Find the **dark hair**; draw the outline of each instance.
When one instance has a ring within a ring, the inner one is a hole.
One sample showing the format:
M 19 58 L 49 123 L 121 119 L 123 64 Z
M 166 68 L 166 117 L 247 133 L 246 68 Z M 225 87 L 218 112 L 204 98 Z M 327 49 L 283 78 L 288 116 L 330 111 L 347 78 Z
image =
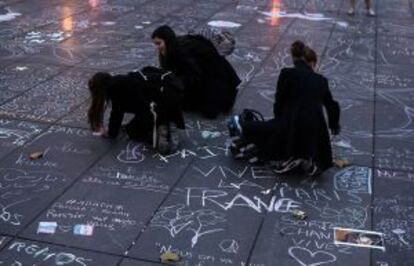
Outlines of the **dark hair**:
M 164 40 L 166 43 L 167 44 L 176 40 L 176 35 L 172 28 L 167 25 L 163 25 L 155 29 L 151 36 L 152 40 L 153 39 L 156 37 L 157 37 Z
M 318 60 L 316 52 L 311 48 L 307 46 L 305 48 L 304 54 L 304 58 L 307 63 L 314 63 L 316 64 Z
M 290 52 L 294 62 L 298 60 L 303 59 L 305 55 L 305 45 L 302 41 L 298 40 L 291 44 Z
M 154 31 L 151 36 L 152 39 L 156 38 L 156 37 L 161 39 L 165 42 L 166 50 L 166 54 L 165 56 L 159 55 L 160 63 L 162 68 L 168 68 L 175 55 L 177 46 L 177 38 L 175 33 L 172 29 L 172 28 L 167 25 L 163 25 L 154 30 Z
M 91 103 L 88 112 L 88 121 L 92 130 L 95 131 L 101 127 L 103 123 L 103 118 L 105 105 L 108 99 L 107 93 L 107 89 L 111 80 L 112 76 L 108 73 L 104 72 L 99 72 L 94 74 L 92 78 L 88 81 L 88 86 L 91 96 Z

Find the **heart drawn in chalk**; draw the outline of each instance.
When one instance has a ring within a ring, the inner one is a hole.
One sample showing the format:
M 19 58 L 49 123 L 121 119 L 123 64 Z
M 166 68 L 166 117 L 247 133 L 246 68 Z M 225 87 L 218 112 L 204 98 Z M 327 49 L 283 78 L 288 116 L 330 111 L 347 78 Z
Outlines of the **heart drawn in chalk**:
M 313 252 L 305 248 L 297 246 L 293 247 L 290 247 L 288 251 L 289 255 L 293 258 L 302 266 L 317 266 L 332 263 L 336 261 L 338 259 L 334 255 L 328 252 L 324 251 L 317 251 Z

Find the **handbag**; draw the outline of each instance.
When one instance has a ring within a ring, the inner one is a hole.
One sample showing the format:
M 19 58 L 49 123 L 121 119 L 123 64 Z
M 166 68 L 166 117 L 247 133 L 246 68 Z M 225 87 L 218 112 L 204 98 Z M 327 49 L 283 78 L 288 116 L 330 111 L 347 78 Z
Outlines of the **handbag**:
M 243 109 L 239 116 L 239 121 L 242 122 L 259 121 L 265 121 L 264 117 L 259 111 L 252 109 Z

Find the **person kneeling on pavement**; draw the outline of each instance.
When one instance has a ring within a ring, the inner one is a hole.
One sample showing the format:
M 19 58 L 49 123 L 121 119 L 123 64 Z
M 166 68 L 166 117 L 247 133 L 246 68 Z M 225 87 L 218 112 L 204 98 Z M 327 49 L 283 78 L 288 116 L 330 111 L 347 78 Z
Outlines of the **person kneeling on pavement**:
M 134 117 L 124 128 L 130 138 L 136 140 L 151 143 L 158 152 L 162 154 L 167 154 L 175 152 L 178 148 L 179 140 L 177 129 L 184 129 L 185 127 L 181 104 L 182 93 L 183 87 L 181 81 L 171 72 L 166 71 L 153 67 L 145 67 L 141 71 L 131 72 L 125 75 L 113 75 L 103 72 L 98 72 L 89 80 L 88 85 L 91 96 L 91 103 L 88 112 L 88 120 L 94 134 L 115 139 L 117 137 L 122 126 L 122 121 L 125 113 L 131 113 L 135 115 Z M 108 129 L 107 131 L 104 126 L 104 112 L 110 102 L 111 108 Z
M 234 157 L 248 159 L 252 164 L 261 161 L 270 161 L 275 173 L 285 173 L 300 170 L 311 176 L 318 175 L 332 165 L 332 152 L 328 125 L 333 135 L 339 134 L 340 130 L 339 120 L 340 116 L 340 108 L 338 103 L 332 98 L 327 79 L 314 71 L 317 60 L 316 53 L 299 40 L 291 44 L 291 54 L 295 67 L 283 68 L 279 76 L 273 109 L 274 118 L 266 121 L 250 110 L 246 110 L 240 115 L 234 116 L 229 120 L 228 125 L 232 142 L 230 147 Z M 328 124 L 325 119 L 324 110 L 325 107 L 328 117 Z

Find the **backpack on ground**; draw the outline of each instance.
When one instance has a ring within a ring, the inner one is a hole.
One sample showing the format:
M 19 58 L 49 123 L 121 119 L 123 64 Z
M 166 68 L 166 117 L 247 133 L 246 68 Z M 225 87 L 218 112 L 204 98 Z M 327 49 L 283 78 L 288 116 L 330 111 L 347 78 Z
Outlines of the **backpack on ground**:
M 202 36 L 211 42 L 217 50 L 220 55 L 225 56 L 231 55 L 235 48 L 236 41 L 234 37 L 230 32 L 223 30 L 206 26 L 206 27 L 201 28 L 196 30 L 192 30 L 187 34 L 192 35 L 198 35 Z
M 240 122 L 253 121 L 265 121 L 264 117 L 259 111 L 252 109 L 243 109 L 243 111 L 239 114 Z

